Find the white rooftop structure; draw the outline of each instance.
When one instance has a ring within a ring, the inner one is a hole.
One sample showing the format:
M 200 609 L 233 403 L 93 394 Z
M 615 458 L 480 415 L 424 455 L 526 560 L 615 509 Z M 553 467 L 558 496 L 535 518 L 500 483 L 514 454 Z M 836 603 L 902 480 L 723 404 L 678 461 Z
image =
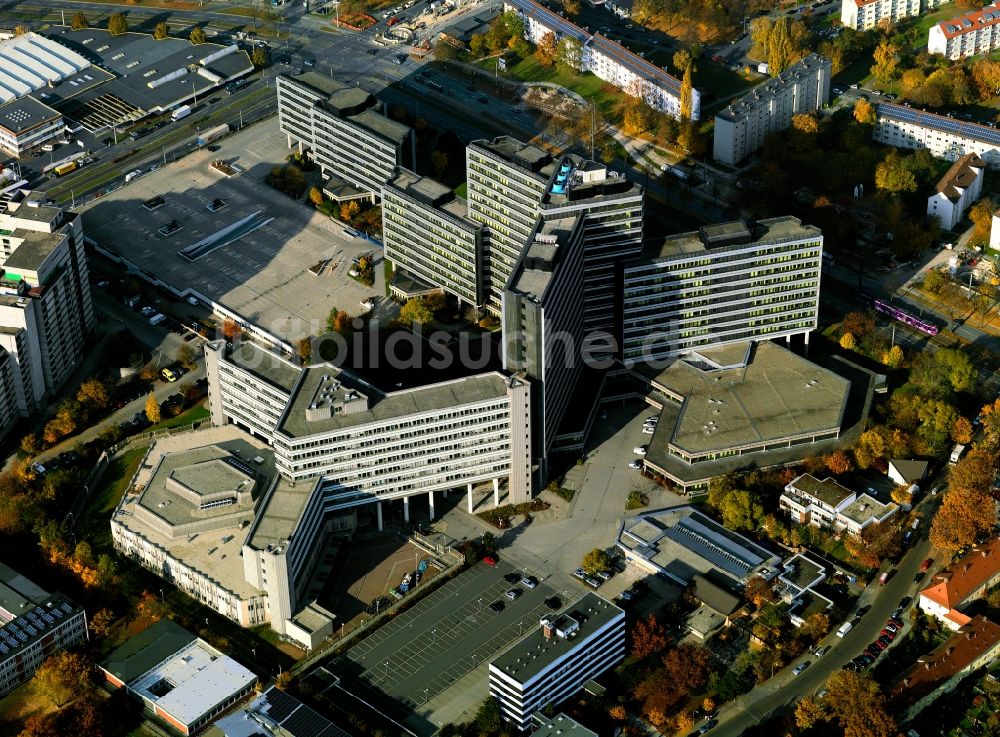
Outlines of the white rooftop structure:
M 0 42 L 0 102 L 6 103 L 47 86 L 50 82 L 54 84 L 73 77 L 92 65 L 87 59 L 52 39 L 31 32 Z

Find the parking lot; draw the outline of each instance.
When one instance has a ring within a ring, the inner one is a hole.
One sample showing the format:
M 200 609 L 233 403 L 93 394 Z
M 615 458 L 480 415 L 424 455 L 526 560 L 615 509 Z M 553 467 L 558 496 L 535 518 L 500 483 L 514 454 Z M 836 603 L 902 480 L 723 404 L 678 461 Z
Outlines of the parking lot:
M 345 689 L 362 697 L 380 699 L 378 694 L 384 694 L 430 721 L 433 704 L 421 708 L 450 689 L 467 674 L 485 664 L 498 652 L 538 625 L 540 617 L 551 610 L 544 602 L 555 593 L 544 582 L 533 589 L 506 581 L 502 576 L 520 571 L 502 560 L 495 568 L 480 563 L 456 577 L 413 607 L 365 639 L 328 667 L 340 676 Z M 441 700 L 441 704 L 459 702 L 469 697 L 461 686 Z M 504 594 L 514 587 L 524 592 L 515 600 L 508 599 Z M 498 600 L 505 605 L 501 612 L 492 611 L 489 606 Z
M 265 176 L 288 155 L 285 137 L 276 131 L 273 119 L 218 140 L 219 152 L 201 151 L 143 176 L 83 208 L 88 236 L 101 247 L 126 260 L 133 270 L 156 276 L 183 296 L 189 293 L 227 308 L 268 333 L 290 343 L 302 337 L 322 332 L 331 307 L 356 315 L 364 311 L 361 301 L 384 292 L 381 252 L 369 240 L 342 235 L 342 228 L 328 217 L 262 183 Z M 376 285 L 368 288 L 348 276 L 354 258 L 366 253 L 374 253 Z M 242 168 L 243 172 L 228 178 L 208 166 L 216 158 Z M 187 259 L 179 251 L 199 245 Z M 150 207 L 142 207 L 157 196 L 165 200 Z M 324 263 L 318 274 L 311 270 Z

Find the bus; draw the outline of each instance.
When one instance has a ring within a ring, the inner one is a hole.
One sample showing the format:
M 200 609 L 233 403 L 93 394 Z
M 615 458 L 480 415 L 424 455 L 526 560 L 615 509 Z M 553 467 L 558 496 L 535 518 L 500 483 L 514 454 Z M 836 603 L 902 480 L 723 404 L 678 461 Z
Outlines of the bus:
M 78 165 L 76 161 L 70 161 L 57 166 L 54 169 L 55 175 L 61 177 L 77 169 Z

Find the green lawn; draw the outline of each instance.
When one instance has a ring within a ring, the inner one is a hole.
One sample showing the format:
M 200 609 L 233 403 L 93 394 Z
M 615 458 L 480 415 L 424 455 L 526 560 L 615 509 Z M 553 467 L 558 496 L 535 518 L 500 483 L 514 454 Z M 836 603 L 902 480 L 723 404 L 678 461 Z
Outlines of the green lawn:
M 467 198 L 467 182 L 463 180 L 454 190 L 456 196 L 463 198 Z
M 961 15 L 962 11 L 956 8 L 954 3 L 948 3 L 939 7 L 933 12 L 919 16 L 911 27 L 916 34 L 915 48 L 919 48 L 927 45 L 927 38 L 930 28 L 942 21 Z
M 148 428 L 147 432 L 158 430 L 167 429 L 187 425 L 200 420 L 206 419 L 210 416 L 210 412 L 202 403 L 183 412 L 179 415 L 162 421 Z
M 728 98 L 752 87 L 761 80 L 749 80 L 740 72 L 735 72 L 722 65 L 709 62 L 702 62 L 696 69 L 694 76 L 694 88 L 701 90 L 707 101 Z
M 105 472 L 100 487 L 93 492 L 78 521 L 75 530 L 78 538 L 90 541 L 96 551 L 110 550 L 111 544 L 109 521 L 113 510 L 127 489 L 129 483 L 147 451 L 147 447 L 141 447 L 126 452 L 121 456 L 111 461 Z
M 529 56 L 500 73 L 503 77 L 516 79 L 526 82 L 547 82 L 556 84 L 575 92 L 585 99 L 594 101 L 605 116 L 614 112 L 622 97 L 622 93 L 589 72 L 580 74 L 563 74 L 555 66 L 548 68 L 541 66 L 533 56 Z M 495 63 L 492 58 L 477 63 L 483 68 L 492 71 Z

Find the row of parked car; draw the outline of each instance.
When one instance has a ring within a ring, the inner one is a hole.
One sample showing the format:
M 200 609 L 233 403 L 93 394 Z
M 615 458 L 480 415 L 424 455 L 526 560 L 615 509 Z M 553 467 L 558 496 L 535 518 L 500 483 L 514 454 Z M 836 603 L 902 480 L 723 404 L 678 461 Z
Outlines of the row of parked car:
M 887 648 L 903 629 L 904 623 L 897 612 L 888 619 L 878 638 L 869 645 L 864 652 L 845 665 L 844 670 L 862 670 L 873 664 L 876 660 Z

